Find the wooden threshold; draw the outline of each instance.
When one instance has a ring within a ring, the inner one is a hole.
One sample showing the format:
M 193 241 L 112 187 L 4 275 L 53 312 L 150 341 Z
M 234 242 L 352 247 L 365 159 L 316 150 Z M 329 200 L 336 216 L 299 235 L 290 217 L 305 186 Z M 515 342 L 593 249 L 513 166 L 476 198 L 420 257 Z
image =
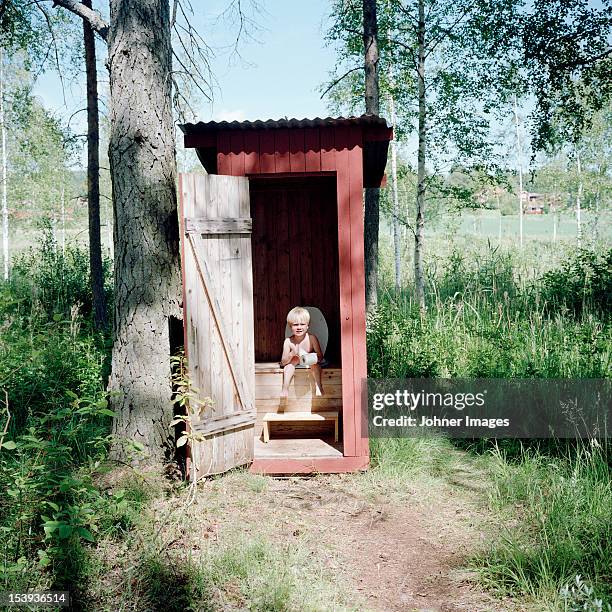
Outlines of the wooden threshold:
M 369 462 L 369 456 L 362 456 L 360 457 L 337 457 L 333 458 L 329 457 L 296 459 L 282 459 L 256 458 L 255 459 L 248 470 L 252 473 L 271 475 L 288 475 L 336 473 L 342 473 L 353 472 L 367 469 Z
M 264 442 L 260 439 L 255 439 L 254 453 L 255 459 L 301 459 L 324 458 L 343 458 L 342 443 L 336 442 L 330 437 L 324 438 L 273 438 L 268 442 Z

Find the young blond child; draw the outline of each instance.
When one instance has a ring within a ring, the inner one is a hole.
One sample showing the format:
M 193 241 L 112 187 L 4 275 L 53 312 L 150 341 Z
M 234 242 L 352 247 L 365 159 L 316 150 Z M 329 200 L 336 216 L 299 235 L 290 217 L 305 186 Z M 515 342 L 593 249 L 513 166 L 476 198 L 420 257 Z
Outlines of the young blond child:
M 320 396 L 324 394 L 321 379 L 321 363 L 323 356 L 319 342 L 315 335 L 307 333 L 310 321 L 310 314 L 305 308 L 295 307 L 287 314 L 287 322 L 293 334 L 285 340 L 280 365 L 284 368 L 281 398 L 287 398 L 289 385 L 294 375 L 296 366 L 300 363 L 300 355 L 306 353 L 317 353 L 317 363 L 310 366 L 315 382 L 315 395 Z

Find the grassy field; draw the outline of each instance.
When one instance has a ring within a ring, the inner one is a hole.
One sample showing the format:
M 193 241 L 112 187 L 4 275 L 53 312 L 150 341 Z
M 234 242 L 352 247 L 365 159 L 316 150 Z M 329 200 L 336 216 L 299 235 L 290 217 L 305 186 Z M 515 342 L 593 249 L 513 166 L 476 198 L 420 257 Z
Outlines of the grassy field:
M 502 240 L 517 240 L 519 236 L 519 220 L 518 215 L 501 215 L 496 211 L 484 211 L 463 212 L 458 224 L 458 234 L 463 235 L 474 235 L 484 238 L 497 239 L 501 235 Z M 557 215 L 556 223 L 553 215 L 549 214 L 539 215 L 524 215 L 523 222 L 524 240 L 553 241 L 555 223 L 557 228 L 556 235 L 558 240 L 575 239 L 577 234 L 577 228 L 575 216 L 567 213 Z M 582 228 L 583 234 L 591 235 L 596 222 L 597 229 L 602 239 L 612 240 L 612 215 L 603 212 L 597 219 L 590 211 L 582 211 Z M 442 227 L 452 225 L 455 221 L 438 223 Z

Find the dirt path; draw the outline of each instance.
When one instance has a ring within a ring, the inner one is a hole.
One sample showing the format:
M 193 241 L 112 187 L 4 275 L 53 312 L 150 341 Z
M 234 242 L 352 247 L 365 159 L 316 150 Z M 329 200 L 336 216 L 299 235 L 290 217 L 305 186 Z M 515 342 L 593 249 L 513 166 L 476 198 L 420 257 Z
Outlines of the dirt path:
M 485 508 L 486 476 L 465 454 L 448 451 L 430 460 L 426 470 L 407 476 L 405 466 L 388 475 L 374 469 L 364 474 L 338 475 L 280 479 L 255 476 L 239 470 L 198 484 L 197 490 L 189 492 L 180 484 L 157 479 L 159 490 L 143 517 L 143 526 L 120 548 L 114 540 L 99 544 L 97 551 L 101 577 L 90 596 L 99 602 L 97 609 L 164 610 L 186 609 L 199 610 L 358 611 L 487 611 L 527 609 L 515 601 L 497 599 L 485 592 L 465 569 L 471 557 L 484 549 L 497 528 Z M 203 599 L 192 599 L 195 592 L 208 593 Z M 126 486 L 119 481 L 107 484 L 114 488 Z
M 275 507 L 282 506 L 290 517 L 298 517 L 299 525 L 317 536 L 319 553 L 328 550 L 328 566 L 351 584 L 356 597 L 353 605 L 361 609 L 392 611 L 429 610 L 444 611 L 515 610 L 518 606 L 495 599 L 475 586 L 474 578 L 461 569 L 470 554 L 474 554 L 485 536 L 477 530 L 483 516 L 475 516 L 474 504 L 464 495 L 453 496 L 449 490 L 446 496 L 423 501 L 422 491 L 414 490 L 407 500 L 389 503 L 379 496 L 371 499 L 350 489 L 350 481 L 317 478 L 310 480 L 289 480 L 271 481 L 266 498 L 271 494 Z

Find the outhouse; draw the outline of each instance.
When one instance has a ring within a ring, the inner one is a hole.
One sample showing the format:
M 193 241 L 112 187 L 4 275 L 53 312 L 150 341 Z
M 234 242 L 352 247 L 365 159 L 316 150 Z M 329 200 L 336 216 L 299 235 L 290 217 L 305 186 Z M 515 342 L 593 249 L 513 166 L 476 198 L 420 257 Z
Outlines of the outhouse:
M 365 468 L 369 461 L 366 408 L 362 398 L 363 381 L 367 377 L 363 217 L 363 188 L 381 186 L 392 132 L 384 119 L 372 116 L 345 118 L 198 123 L 182 125 L 185 147 L 194 148 L 206 172 L 179 175 L 184 301 L 185 345 L 191 379 L 199 397 L 212 399 L 200 405 L 200 415 L 191 422 L 194 436 L 187 454 L 192 479 L 247 464 L 254 473 L 289 474 L 346 472 Z M 288 310 L 301 305 L 318 314 L 316 324 L 327 338 L 323 376 L 324 396 L 316 397 L 310 369 L 297 370 L 286 400 L 281 400 L 282 370 L 279 365 Z

